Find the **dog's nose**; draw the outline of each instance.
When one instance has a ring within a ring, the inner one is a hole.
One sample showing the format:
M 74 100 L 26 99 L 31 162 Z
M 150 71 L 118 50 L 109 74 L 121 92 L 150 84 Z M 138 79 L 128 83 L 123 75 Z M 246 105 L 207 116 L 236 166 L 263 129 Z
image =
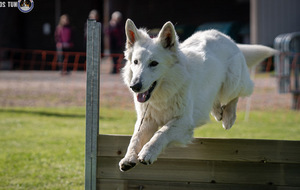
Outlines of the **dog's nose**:
M 142 83 L 140 82 L 138 82 L 134 84 L 129 87 L 135 92 L 139 92 L 140 91 L 142 87 Z

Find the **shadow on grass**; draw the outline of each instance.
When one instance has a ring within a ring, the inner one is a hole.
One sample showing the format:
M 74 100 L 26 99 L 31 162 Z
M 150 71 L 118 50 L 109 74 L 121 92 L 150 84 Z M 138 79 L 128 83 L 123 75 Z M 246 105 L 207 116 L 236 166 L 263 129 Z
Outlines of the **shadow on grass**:
M 52 112 L 36 110 L 27 110 L 9 109 L 0 109 L 0 113 L 10 113 L 15 114 L 13 113 L 20 114 L 26 114 L 42 116 L 53 117 L 71 118 L 85 118 L 85 114 L 75 114 L 69 113 L 71 114 L 66 113 Z

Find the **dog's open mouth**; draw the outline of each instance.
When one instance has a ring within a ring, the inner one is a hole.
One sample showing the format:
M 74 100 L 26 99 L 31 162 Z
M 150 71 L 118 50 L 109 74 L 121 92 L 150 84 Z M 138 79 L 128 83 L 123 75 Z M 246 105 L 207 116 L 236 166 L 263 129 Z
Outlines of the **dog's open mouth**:
M 138 93 L 137 96 L 137 100 L 142 103 L 146 102 L 151 96 L 151 94 L 155 87 L 157 83 L 156 81 L 153 83 L 152 84 L 148 90 L 142 93 Z

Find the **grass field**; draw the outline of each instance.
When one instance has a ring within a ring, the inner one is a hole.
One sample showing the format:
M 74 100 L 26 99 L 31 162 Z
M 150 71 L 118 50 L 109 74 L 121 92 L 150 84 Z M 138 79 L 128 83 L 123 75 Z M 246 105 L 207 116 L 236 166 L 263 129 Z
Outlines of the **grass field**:
M 64 189 L 84 189 L 84 164 L 85 130 L 85 107 L 74 107 L 72 108 L 0 108 L 0 145 L 1 149 L 0 156 L 0 189 L 55 189 L 59 190 Z M 244 121 L 244 113 L 239 112 L 237 121 L 231 130 L 226 131 L 221 127 L 221 123 L 213 121 L 201 128 L 196 129 L 195 134 L 196 137 L 242 138 L 271 139 L 300 140 L 300 121 L 299 112 L 287 111 L 251 111 L 249 121 Z M 133 130 L 133 126 L 135 122 L 135 114 L 134 110 L 128 110 L 101 108 L 100 113 L 100 133 L 107 134 L 131 134 Z
M 18 109 L 0 109 L 0 145 L 1 149 L 0 158 L 0 189 L 78 189 L 84 189 L 84 152 L 85 116 L 84 109 L 75 109 L 45 108 L 41 109 L 33 108 L 22 108 Z

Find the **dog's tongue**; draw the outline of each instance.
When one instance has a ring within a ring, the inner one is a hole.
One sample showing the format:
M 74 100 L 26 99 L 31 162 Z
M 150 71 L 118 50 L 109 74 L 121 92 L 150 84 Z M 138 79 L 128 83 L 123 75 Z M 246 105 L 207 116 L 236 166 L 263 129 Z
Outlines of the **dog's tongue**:
M 145 102 L 148 94 L 148 91 L 147 91 L 143 93 L 138 93 L 137 98 L 138 101 L 142 103 Z

